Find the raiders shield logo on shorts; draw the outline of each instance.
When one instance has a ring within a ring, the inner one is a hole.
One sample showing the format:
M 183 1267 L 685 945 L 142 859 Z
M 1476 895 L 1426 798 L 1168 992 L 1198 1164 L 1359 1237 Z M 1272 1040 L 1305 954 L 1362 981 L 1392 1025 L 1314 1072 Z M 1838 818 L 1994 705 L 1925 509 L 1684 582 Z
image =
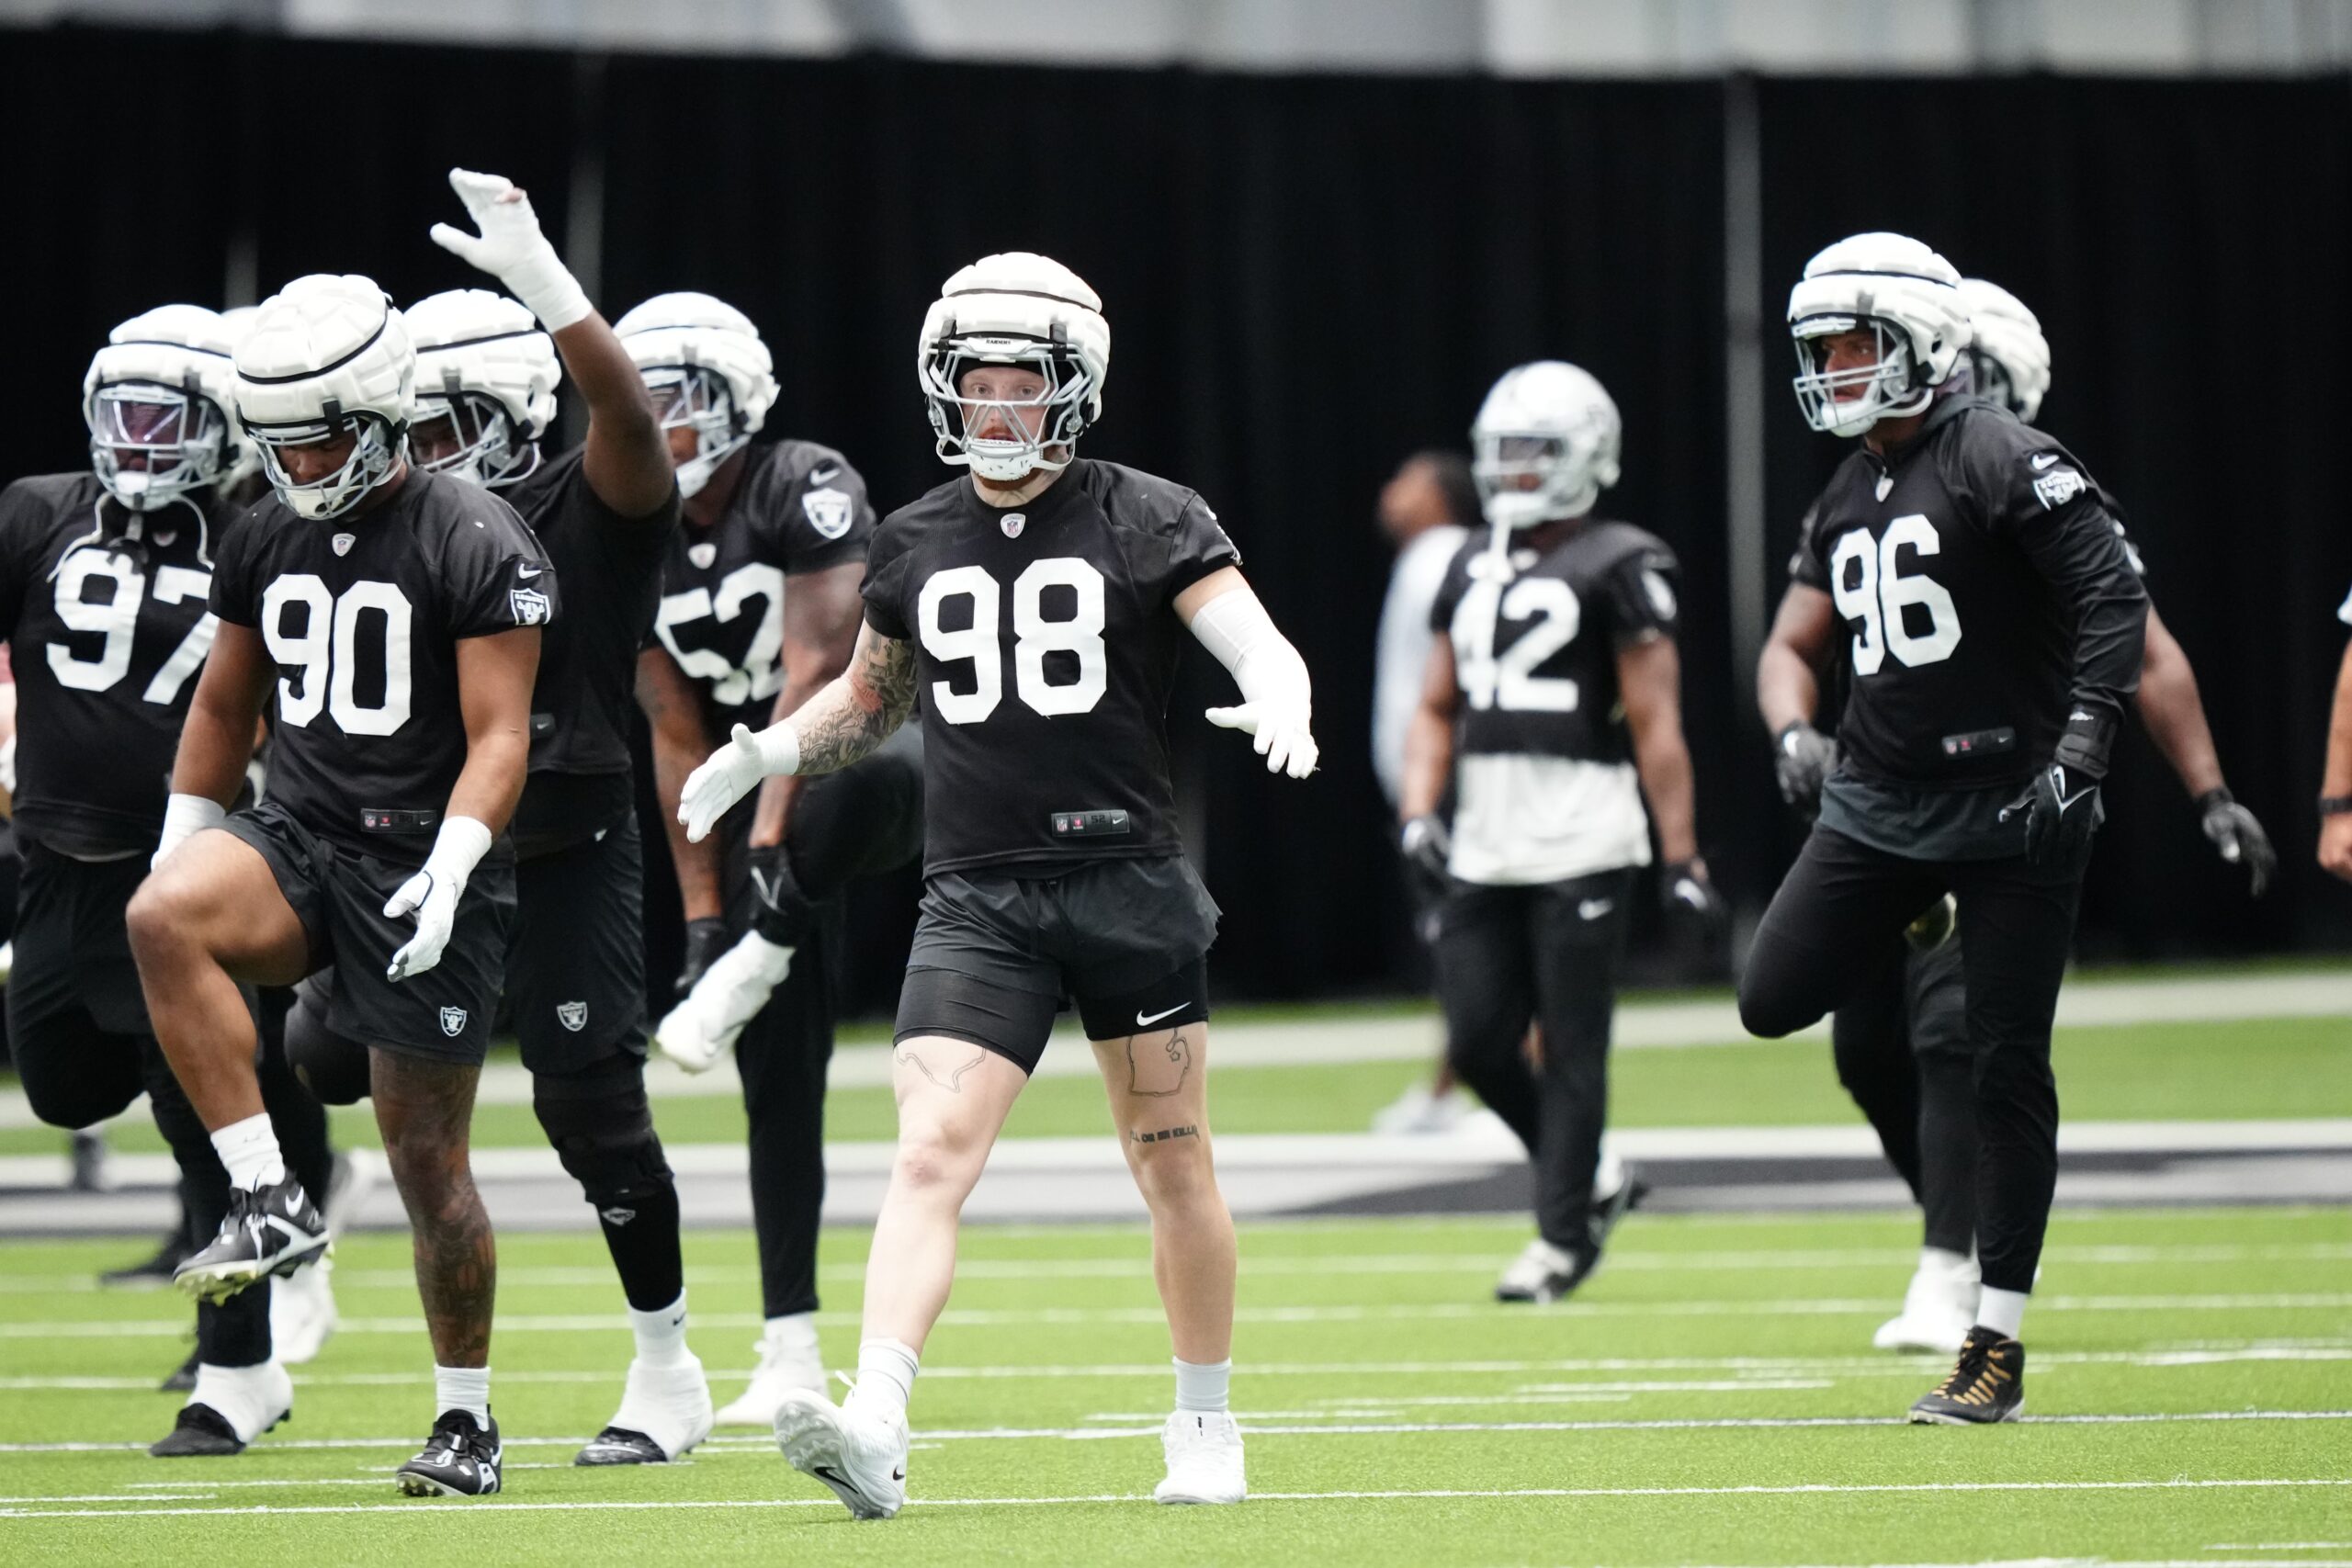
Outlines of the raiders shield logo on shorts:
M 465 1028 L 468 1017 L 467 1009 L 446 1006 L 439 1010 L 439 1022 L 446 1035 L 453 1038 L 460 1034 Z
M 563 1028 L 570 1032 L 578 1032 L 583 1029 L 587 1018 L 588 1005 L 584 999 L 559 1003 L 556 1011 L 559 1021 Z

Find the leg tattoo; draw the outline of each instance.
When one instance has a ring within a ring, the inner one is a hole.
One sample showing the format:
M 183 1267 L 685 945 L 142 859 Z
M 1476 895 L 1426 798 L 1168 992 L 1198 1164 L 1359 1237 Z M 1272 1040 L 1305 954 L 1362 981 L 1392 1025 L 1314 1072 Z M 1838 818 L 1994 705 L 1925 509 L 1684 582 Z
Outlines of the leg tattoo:
M 1168 1141 L 1171 1139 L 1198 1136 L 1196 1125 L 1188 1124 L 1176 1127 L 1148 1132 L 1137 1131 L 1130 1134 L 1132 1142 L 1141 1145 Z
M 495 1292 L 496 1256 L 491 1224 L 469 1169 L 469 1131 L 479 1068 L 419 1060 L 379 1050 L 371 1053 L 373 1095 L 387 1155 L 410 1218 L 419 1292 L 437 1363 L 450 1367 L 486 1366 Z
M 960 1080 L 964 1075 L 981 1062 L 988 1054 L 983 1048 L 974 1047 L 971 1056 L 942 1076 L 910 1045 L 899 1047 L 895 1053 L 895 1060 L 913 1066 L 933 1084 L 952 1093 L 960 1094 Z
M 1130 1035 L 1125 1042 L 1130 1074 L 1128 1092 L 1141 1097 L 1164 1098 L 1178 1094 L 1186 1080 L 1193 1059 L 1192 1044 L 1184 1028 L 1179 1028 L 1162 1035 Z

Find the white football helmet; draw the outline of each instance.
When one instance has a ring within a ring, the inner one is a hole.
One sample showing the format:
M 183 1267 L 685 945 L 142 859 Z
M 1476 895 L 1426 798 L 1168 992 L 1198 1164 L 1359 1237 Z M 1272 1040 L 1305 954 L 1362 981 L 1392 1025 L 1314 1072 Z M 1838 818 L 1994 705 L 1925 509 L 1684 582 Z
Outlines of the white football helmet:
M 692 427 L 699 440 L 695 457 L 677 466 L 676 477 L 682 497 L 694 497 L 708 481 L 718 468 L 758 431 L 778 394 L 771 354 L 752 322 L 738 310 L 705 293 L 677 292 L 654 296 L 628 311 L 614 327 L 647 384 L 663 429 Z
M 364 276 L 319 274 L 299 277 L 264 303 L 235 351 L 237 412 L 246 433 L 258 445 L 270 483 L 282 501 L 302 517 L 320 521 L 344 514 L 394 472 L 403 458 L 415 361 L 401 314 L 378 285 Z M 299 482 L 283 464 L 285 449 L 334 440 L 348 434 L 355 439 L 341 467 L 323 478 Z
M 1550 520 L 1582 516 L 1591 510 L 1600 491 L 1619 480 L 1622 430 L 1620 412 L 1597 378 L 1575 365 L 1550 359 L 1520 366 L 1505 373 L 1491 389 L 1472 424 L 1473 468 L 1487 520 L 1498 529 L 1521 529 Z
M 555 416 L 561 366 L 550 337 L 521 303 L 490 290 L 468 288 L 434 294 L 401 311 L 416 357 L 410 437 L 412 460 L 426 471 L 449 472 L 494 489 L 515 482 L 537 468 L 541 456 L 538 443 Z M 428 445 L 422 435 L 430 422 L 449 421 L 454 449 L 428 460 L 422 456 Z
M 1959 294 L 1960 276 L 1947 260 L 1918 241 L 1889 232 L 1869 232 L 1838 242 L 1813 257 L 1790 298 L 1788 319 L 1800 367 L 1793 388 L 1811 428 L 1845 436 L 1861 435 L 1881 419 L 1917 413 L 1927 408 L 1936 388 L 1947 380 L 1970 340 L 1968 315 Z M 1825 338 L 1859 329 L 1873 332 L 1878 348 L 1872 364 L 1828 371 Z
M 82 399 L 94 472 L 109 493 L 130 512 L 153 511 L 196 490 L 220 485 L 235 474 L 251 451 L 234 420 L 232 340 L 220 316 L 205 307 L 177 303 L 151 310 L 115 327 L 85 374 Z
M 955 273 L 926 313 L 918 344 L 918 375 L 940 457 L 995 481 L 1016 482 L 1040 468 L 1059 468 L 1070 462 L 1079 435 L 1099 420 L 1111 349 L 1110 331 L 1096 293 L 1066 266 L 1041 254 L 1017 252 L 990 255 Z M 958 390 L 963 372 L 979 365 L 1015 365 L 1036 368 L 1047 382 L 1042 397 L 1023 402 L 966 400 Z M 982 438 L 970 434 L 988 425 L 992 413 L 1010 434 Z M 1023 417 L 1023 411 L 1044 411 L 1035 435 Z
M 2035 314 L 2010 292 L 1986 280 L 1967 277 L 1958 287 L 1970 317 L 1973 337 L 1968 355 L 1976 393 L 2005 404 L 2025 423 L 2033 423 L 2052 381 L 2052 355 Z

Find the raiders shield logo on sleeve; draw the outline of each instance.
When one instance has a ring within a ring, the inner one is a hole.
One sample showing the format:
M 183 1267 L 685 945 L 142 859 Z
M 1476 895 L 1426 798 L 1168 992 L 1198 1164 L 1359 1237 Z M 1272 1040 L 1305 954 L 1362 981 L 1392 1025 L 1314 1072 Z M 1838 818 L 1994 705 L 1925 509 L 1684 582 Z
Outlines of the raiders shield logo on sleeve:
M 518 627 L 540 625 L 548 620 L 550 605 L 548 595 L 537 590 L 517 588 L 510 591 L 510 602 L 514 621 Z
M 851 499 L 846 492 L 829 487 L 808 490 L 801 497 L 801 503 L 811 527 L 825 539 L 835 540 L 843 536 L 850 528 L 854 515 Z
M 559 1003 L 556 1010 L 559 1021 L 565 1030 L 573 1032 L 579 1032 L 583 1029 L 587 1018 L 588 1005 L 583 999 Z
M 439 1021 L 445 1035 L 455 1038 L 464 1031 L 469 1012 L 463 1008 L 446 1006 L 439 1009 Z

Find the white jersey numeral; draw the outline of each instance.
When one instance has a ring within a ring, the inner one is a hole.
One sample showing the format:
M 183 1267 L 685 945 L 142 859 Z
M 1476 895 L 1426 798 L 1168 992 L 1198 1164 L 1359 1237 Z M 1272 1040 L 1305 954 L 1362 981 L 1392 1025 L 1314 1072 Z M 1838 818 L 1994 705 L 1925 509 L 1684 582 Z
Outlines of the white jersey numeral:
M 314 574 L 294 573 L 274 579 L 264 591 L 261 619 L 265 641 L 273 661 L 293 671 L 278 681 L 278 721 L 293 728 L 306 728 L 324 711 L 346 735 L 387 736 L 396 733 L 412 715 L 412 604 L 396 584 L 374 580 L 356 581 L 338 597 Z M 380 704 L 363 706 L 355 693 L 363 616 L 380 619 L 384 690 Z M 305 612 L 300 634 L 286 630 L 287 609 L 299 604 Z
M 720 581 L 715 593 L 702 587 L 662 597 L 655 624 L 656 634 L 683 671 L 691 677 L 710 682 L 713 701 L 727 707 L 773 698 L 783 685 L 782 658 L 786 574 L 774 564 L 755 562 L 738 567 Z M 676 629 L 707 618 L 724 624 L 735 622 L 755 597 L 763 603 L 760 619 L 739 667 L 713 649 L 682 648 Z
M 69 631 L 102 633 L 106 640 L 96 659 L 80 659 L 62 642 L 51 642 L 45 650 L 51 673 L 62 687 L 95 693 L 109 690 L 126 676 L 131 660 L 140 605 L 147 592 L 147 579 L 129 555 L 82 547 L 63 559 L 53 581 L 58 617 Z M 141 700 L 167 706 L 208 655 L 218 620 L 208 612 L 203 614 L 147 684 Z M 209 592 L 209 573 L 182 567 L 165 565 L 156 574 L 153 597 L 161 604 L 177 604 L 191 596 L 202 601 Z M 106 603 L 89 603 L 84 596 L 90 582 L 102 577 L 114 584 Z
M 1035 712 L 1049 717 L 1087 713 L 1098 705 L 1107 688 L 1104 582 L 1098 570 L 1083 558 L 1063 557 L 1033 560 L 1013 583 L 1014 684 L 1021 700 Z M 937 571 L 922 585 L 918 603 L 918 632 L 925 650 L 941 662 L 969 662 L 973 669 L 972 690 L 959 693 L 949 681 L 933 682 L 930 694 L 933 709 L 946 723 L 961 725 L 985 721 L 1001 702 L 1004 684 L 1000 640 L 1001 593 L 998 581 L 978 565 L 967 565 Z M 1054 587 L 1069 588 L 1075 596 L 1075 615 L 1066 619 L 1048 619 L 1045 613 L 1045 592 Z M 1047 680 L 1046 655 L 1057 651 L 1076 656 L 1077 679 L 1057 684 Z M 943 607 L 956 597 L 970 600 L 969 624 L 956 630 L 944 626 Z
M 1864 528 L 1848 532 L 1834 546 L 1829 561 L 1833 602 L 1840 615 L 1860 625 L 1852 640 L 1853 669 L 1859 678 L 1878 673 L 1890 649 L 1903 665 L 1913 668 L 1949 660 L 1961 642 L 1962 632 L 1956 606 L 1947 588 L 1922 573 L 1903 574 L 1898 555 L 1901 547 L 1911 546 L 1922 558 L 1940 553 L 1940 537 L 1928 516 L 1913 513 L 1894 519 L 1875 544 Z M 1928 626 L 1924 632 L 1914 631 L 1905 611 L 1915 606 L 1925 611 Z M 1856 581 L 1847 582 L 1847 564 L 1857 565 Z
M 1573 713 L 1579 705 L 1578 684 L 1571 676 L 1537 676 L 1534 671 L 1575 639 L 1580 627 L 1581 604 L 1571 585 L 1560 578 L 1530 576 L 1503 586 L 1486 580 L 1473 581 L 1456 607 L 1449 630 L 1456 658 L 1457 683 L 1474 709 L 1498 708 L 1507 712 Z M 1534 623 L 1498 657 L 1494 649 L 1500 620 Z

